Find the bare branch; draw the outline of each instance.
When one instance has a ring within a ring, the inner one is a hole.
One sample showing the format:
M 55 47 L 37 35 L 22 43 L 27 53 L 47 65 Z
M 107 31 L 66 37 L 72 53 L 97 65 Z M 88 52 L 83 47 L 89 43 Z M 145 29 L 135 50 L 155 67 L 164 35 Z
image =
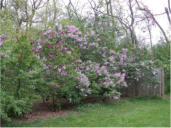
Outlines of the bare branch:
M 171 15 L 171 6 L 170 8 L 171 4 L 170 6 L 170 0 L 168 0 L 168 8 Z
M 169 43 L 170 42 L 164 30 L 157 20 L 156 19 L 150 10 L 144 5 L 141 6 L 138 1 L 139 0 L 135 0 L 136 3 L 138 7 L 138 9 L 144 12 L 146 16 L 150 18 L 151 20 L 152 18 L 152 20 L 158 27 L 161 31 L 167 43 Z
M 165 7 L 165 12 L 166 12 L 169 23 L 171 26 L 171 21 L 169 13 L 168 8 Z
M 3 10 L 1 9 L 5 6 L 3 4 L 4 0 L 1 0 L 1 5 L 0 9 Z

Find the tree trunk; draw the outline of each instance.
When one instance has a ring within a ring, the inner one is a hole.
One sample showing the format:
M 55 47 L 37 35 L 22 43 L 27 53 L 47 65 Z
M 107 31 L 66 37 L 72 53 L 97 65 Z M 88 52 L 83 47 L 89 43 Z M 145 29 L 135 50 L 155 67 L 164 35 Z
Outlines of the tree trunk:
M 21 85 L 21 81 L 22 80 L 18 79 L 18 85 L 16 91 L 16 96 L 19 100 L 20 96 L 19 91 L 20 91 Z

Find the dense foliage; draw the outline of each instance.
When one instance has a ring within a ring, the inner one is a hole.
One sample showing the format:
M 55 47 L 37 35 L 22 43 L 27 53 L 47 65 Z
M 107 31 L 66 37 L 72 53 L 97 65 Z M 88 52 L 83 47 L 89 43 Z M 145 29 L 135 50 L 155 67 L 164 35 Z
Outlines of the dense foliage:
M 117 99 L 121 96 L 120 90 L 130 85 L 140 81 L 143 82 L 143 81 L 154 84 L 156 81 L 154 68 L 151 61 L 141 61 L 141 59 L 128 54 L 128 48 L 123 48 L 118 52 L 109 46 L 111 45 L 105 44 L 102 36 L 91 29 L 89 29 L 83 33 L 76 26 L 70 25 L 65 26 L 60 26 L 55 29 L 50 29 L 44 32 L 42 37 L 37 40 L 28 41 L 24 35 L 10 41 L 5 41 L 6 36 L 5 34 L 1 35 L 1 73 L 1 94 L 3 98 L 1 100 L 1 111 L 2 119 L 8 120 L 12 117 L 21 116 L 30 111 L 31 100 L 34 98 L 34 95 L 38 95 L 42 97 L 44 102 L 48 97 L 52 102 L 54 112 L 56 108 L 61 108 L 62 102 L 55 102 L 65 100 L 71 103 L 79 103 L 84 98 L 88 96 L 109 97 L 107 98 Z
M 160 42 L 160 44 L 158 44 L 154 47 L 154 51 L 155 61 L 154 61 L 156 66 L 161 67 L 164 69 L 165 75 L 165 89 L 166 93 L 170 93 L 170 44 L 165 44 L 167 43 Z
M 2 121 L 11 121 L 11 119 L 25 116 L 25 114 L 30 113 L 34 102 L 42 100 L 49 108 L 55 111 L 64 107 L 64 103 L 69 104 L 78 104 L 88 97 L 97 97 L 103 99 L 117 100 L 124 95 L 124 91 L 131 85 L 137 89 L 140 85 L 153 86 L 159 85 L 157 79 L 159 73 L 156 69 L 162 67 L 165 73 L 165 92 L 170 93 L 170 34 L 165 32 L 164 28 L 157 22 L 158 18 L 150 10 L 145 4 L 139 4 L 139 0 L 130 0 L 124 1 L 125 5 L 122 5 L 120 0 L 115 1 L 110 0 L 80 1 L 81 2 L 87 2 L 83 9 L 80 4 L 76 4 L 71 0 L 63 7 L 66 1 L 48 0 L 1 0 L 0 9 L 0 87 L 0 113 Z M 157 25 L 162 33 L 160 42 L 156 45 L 154 44 L 153 25 Z M 167 12 L 160 15 L 167 15 L 168 19 L 170 18 Z M 136 32 L 142 32 L 142 35 Z M 167 11 L 167 6 L 164 10 Z

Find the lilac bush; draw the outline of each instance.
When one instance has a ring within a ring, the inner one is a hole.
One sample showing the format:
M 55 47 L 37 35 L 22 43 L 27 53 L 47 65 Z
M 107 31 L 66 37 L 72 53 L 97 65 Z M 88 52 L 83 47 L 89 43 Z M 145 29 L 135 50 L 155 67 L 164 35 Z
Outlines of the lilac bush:
M 58 91 L 55 90 L 55 94 L 64 93 L 65 88 L 71 87 L 71 90 L 66 90 L 65 95 L 69 94 L 70 96 L 67 97 L 68 100 L 73 101 L 72 97 L 69 91 L 79 90 L 78 95 L 85 97 L 89 95 L 105 96 L 110 97 L 115 97 L 115 98 L 120 96 L 118 89 L 123 87 L 127 87 L 127 84 L 125 80 L 125 71 L 119 69 L 119 65 L 125 64 L 126 56 L 126 49 L 123 49 L 123 54 L 117 53 L 111 49 L 108 49 L 100 40 L 97 34 L 92 30 L 89 31 L 84 34 L 75 26 L 59 26 L 58 30 L 52 29 L 44 32 L 44 38 L 38 41 L 35 46 L 35 49 L 32 51 L 39 56 L 41 62 L 47 77 L 47 81 L 55 88 L 55 85 L 60 85 L 60 88 L 57 89 Z M 55 79 L 54 76 L 58 76 Z M 66 85 L 67 87 L 63 86 Z M 65 84 L 68 83 L 68 85 Z
M 63 33 L 58 33 L 53 30 L 49 30 L 45 32 L 44 33 L 45 38 L 35 43 L 31 42 L 31 43 L 34 47 L 32 50 L 37 56 L 39 58 L 42 65 L 43 70 L 42 71 L 44 75 L 44 80 L 46 84 L 44 86 L 40 86 L 39 90 L 40 89 L 44 90 L 46 87 L 47 91 L 47 95 L 50 95 L 51 97 L 55 97 L 55 99 L 65 99 L 73 103 L 78 102 L 82 99 L 80 98 L 88 95 L 86 94 L 91 92 L 88 89 L 90 84 L 87 77 L 79 70 L 77 60 L 79 60 L 78 50 L 71 47 L 65 44 L 65 40 L 61 39 L 61 34 Z M 78 30 L 73 27 L 67 29 L 72 33 Z

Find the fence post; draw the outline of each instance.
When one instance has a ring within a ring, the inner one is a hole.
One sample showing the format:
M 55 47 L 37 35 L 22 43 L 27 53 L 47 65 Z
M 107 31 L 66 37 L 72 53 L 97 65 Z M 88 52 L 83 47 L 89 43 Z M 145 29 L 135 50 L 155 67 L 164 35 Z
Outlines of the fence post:
M 164 94 L 164 85 L 165 87 L 164 78 L 164 70 L 165 69 L 161 68 L 161 95 L 163 98 Z

